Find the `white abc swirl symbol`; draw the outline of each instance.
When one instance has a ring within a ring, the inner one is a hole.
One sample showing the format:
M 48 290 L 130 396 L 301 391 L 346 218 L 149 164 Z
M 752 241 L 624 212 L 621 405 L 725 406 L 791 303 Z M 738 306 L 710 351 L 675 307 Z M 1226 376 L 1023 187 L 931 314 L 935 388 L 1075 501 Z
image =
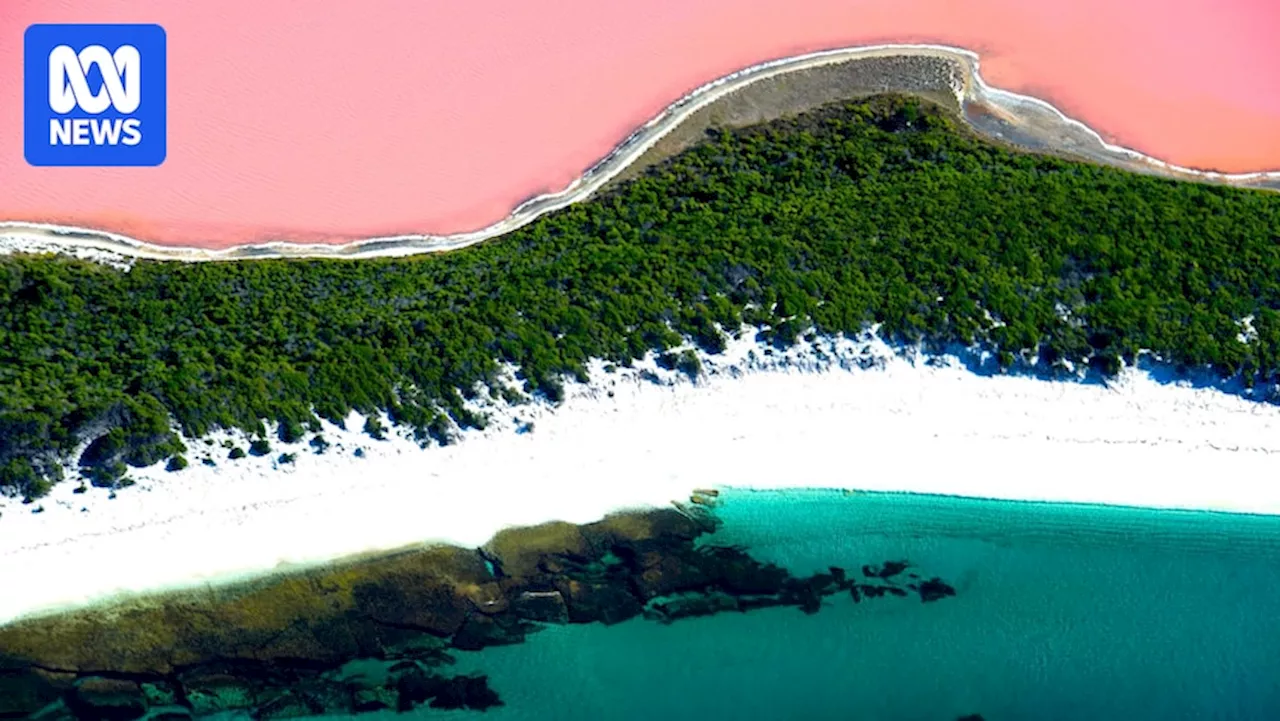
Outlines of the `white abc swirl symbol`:
M 77 53 L 68 45 L 59 45 L 49 53 L 49 106 L 55 113 L 67 114 L 78 106 L 85 113 L 98 114 L 113 106 L 119 113 L 131 113 L 137 110 L 141 100 L 140 69 L 140 54 L 133 45 L 122 45 L 113 54 L 101 45 L 89 45 Z M 97 65 L 103 79 L 103 85 L 96 94 L 90 92 L 87 75 L 92 65 Z

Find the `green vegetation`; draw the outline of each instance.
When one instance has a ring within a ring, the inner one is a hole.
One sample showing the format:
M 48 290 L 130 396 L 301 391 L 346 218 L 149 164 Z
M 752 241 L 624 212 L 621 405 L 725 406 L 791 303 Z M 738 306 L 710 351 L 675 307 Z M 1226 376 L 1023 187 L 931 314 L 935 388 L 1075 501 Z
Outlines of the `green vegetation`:
M 385 440 L 386 427 L 378 420 L 372 416 L 367 418 L 364 424 L 363 432 L 377 440 Z
M 247 455 L 243 449 L 237 446 L 232 448 L 227 457 L 231 460 L 236 460 L 244 458 Z
M 591 356 L 624 366 L 650 349 L 665 352 L 689 339 L 711 353 L 724 346 L 719 328 L 758 327 L 767 341 L 787 345 L 806 332 L 853 332 L 880 322 L 882 336 L 904 342 L 976 344 L 995 351 L 1005 366 L 1036 360 L 1046 372 L 1077 364 L 1110 374 L 1145 348 L 1171 362 L 1270 387 L 1280 368 L 1280 195 L 1181 183 L 1001 149 L 978 139 L 934 107 L 886 98 L 829 108 L 753 129 L 722 133 L 600 197 L 547 216 L 509 235 L 459 252 L 388 260 L 265 261 L 195 264 L 140 262 L 129 272 L 66 258 L 10 256 L 0 262 L 0 486 L 35 497 L 55 478 L 55 461 L 85 439 L 99 437 L 81 460 L 90 473 L 110 478 L 125 465 L 144 465 L 182 452 L 172 426 L 195 438 L 217 428 L 238 428 L 265 439 L 264 421 L 281 423 L 280 438 L 297 439 L 320 418 L 384 411 L 423 442 L 449 442 L 450 420 L 466 428 L 484 423 L 463 404 L 507 362 L 519 367 L 526 391 L 559 400 L 565 378 L 585 378 Z M 1239 321 L 1249 315 L 1256 337 L 1241 343 Z M 694 375 L 698 368 L 677 355 L 670 361 Z
M 668 370 L 678 370 L 692 379 L 696 379 L 701 371 L 701 362 L 695 352 L 690 349 L 684 349 L 678 353 L 672 352 L 663 353 L 657 357 L 656 362 L 658 366 Z

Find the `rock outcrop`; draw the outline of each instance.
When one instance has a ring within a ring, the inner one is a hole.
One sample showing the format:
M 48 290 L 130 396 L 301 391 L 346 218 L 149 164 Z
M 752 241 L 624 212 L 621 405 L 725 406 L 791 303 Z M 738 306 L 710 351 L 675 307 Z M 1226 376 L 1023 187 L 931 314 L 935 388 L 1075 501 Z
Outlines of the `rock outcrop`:
M 593 524 L 552 523 L 501 532 L 480 550 L 445 547 L 418 548 L 229 586 L 170 594 L 19 622 L 0 629 L 0 718 L 19 718 L 38 712 L 41 718 L 86 721 L 124 721 L 160 715 L 176 720 L 229 709 L 247 709 L 258 719 L 413 708 L 484 709 L 503 703 L 485 676 L 447 674 L 452 652 L 521 642 L 547 623 L 614 623 L 641 617 L 663 623 L 729 611 L 743 612 L 767 606 L 792 606 L 813 614 L 829 595 L 846 591 L 856 599 L 917 592 L 924 602 L 955 594 L 940 578 L 897 584 L 908 564 L 896 561 L 863 568 L 864 583 L 837 567 L 804 579 L 752 558 L 745 549 L 697 543 L 715 527 L 709 511 L 684 512 L 673 510 L 615 515 Z M 381 675 L 353 677 L 344 670 L 353 659 L 380 664 Z

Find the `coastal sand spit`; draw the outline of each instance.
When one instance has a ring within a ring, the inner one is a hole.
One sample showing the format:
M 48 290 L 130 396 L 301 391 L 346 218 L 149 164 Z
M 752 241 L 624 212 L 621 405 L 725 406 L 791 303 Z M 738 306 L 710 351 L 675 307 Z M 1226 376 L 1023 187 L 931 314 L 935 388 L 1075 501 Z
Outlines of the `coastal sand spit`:
M 1044 101 L 991 87 L 981 76 L 978 54 L 958 48 L 924 45 L 886 45 L 824 51 L 754 65 L 697 88 L 648 121 L 564 189 L 527 200 L 500 221 L 476 231 L 449 235 L 403 235 L 363 239 L 340 245 L 285 240 L 215 249 L 154 244 L 110 232 L 42 223 L 0 222 L 0 252 L 62 252 L 127 268 L 130 258 L 194 261 L 306 257 L 368 258 L 455 250 L 511 232 L 548 213 L 585 199 L 696 143 L 710 127 L 741 127 L 785 117 L 829 103 L 892 91 L 916 96 L 949 109 L 982 135 L 1002 145 L 1110 165 L 1133 171 L 1186 180 L 1280 190 L 1280 171 L 1233 174 L 1200 171 L 1174 165 L 1107 142 L 1092 129 Z
M 1179 165 L 1232 172 L 1280 168 L 1280 49 L 1267 34 L 1280 24 L 1280 7 L 1266 0 L 1105 3 L 1100 0 L 1060 3 L 989 0 L 960 4 L 939 0 L 693 0 L 658 0 L 638 9 L 584 1 L 521 3 L 500 8 L 391 0 L 330 8 L 321 16 L 300 2 L 179 5 L 152 0 L 108 7 L 83 1 L 18 0 L 0 18 L 0 97 L 19 97 L 21 33 L 32 22 L 138 21 L 163 23 L 170 37 L 170 158 L 159 169 L 27 167 L 16 142 L 0 155 L 0 218 L 104 229 L 159 243 L 215 248 L 274 240 L 326 243 L 409 233 L 442 235 L 484 228 L 532 196 L 564 188 L 633 131 L 679 96 L 713 79 L 760 62 L 826 49 L 896 42 L 931 43 L 972 49 L 982 56 L 984 75 L 993 86 L 1047 100 L 1112 142 Z M 0 136 L 20 137 L 20 103 L 0 114 Z

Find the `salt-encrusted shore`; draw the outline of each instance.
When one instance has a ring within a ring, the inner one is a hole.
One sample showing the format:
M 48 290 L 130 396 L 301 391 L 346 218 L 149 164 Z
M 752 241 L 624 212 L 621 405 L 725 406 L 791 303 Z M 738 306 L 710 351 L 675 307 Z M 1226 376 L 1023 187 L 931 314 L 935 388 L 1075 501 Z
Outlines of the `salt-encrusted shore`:
M 218 249 L 153 243 L 106 230 L 15 219 L 0 221 L 0 254 L 19 252 L 59 252 L 119 264 L 121 257 L 190 261 L 243 260 L 288 257 L 394 257 L 455 250 L 510 233 L 544 215 L 589 198 L 640 159 L 661 140 L 703 108 L 759 82 L 781 76 L 879 58 L 931 58 L 945 61 L 954 67 L 943 83 L 970 125 L 983 134 L 1011 144 L 1178 179 L 1275 189 L 1280 181 L 1280 170 L 1264 169 L 1247 173 L 1226 173 L 1180 166 L 1106 141 L 1100 133 L 1046 101 L 991 86 L 982 78 L 978 53 L 968 49 L 944 45 L 895 43 L 834 49 L 775 59 L 753 65 L 706 83 L 681 97 L 632 133 L 562 190 L 533 197 L 512 210 L 509 215 L 477 230 L 446 235 L 412 234 L 367 238 L 343 244 L 303 243 L 284 239 Z M 887 78 L 881 92 L 910 91 L 892 86 Z
M 1160 381 L 1149 371 L 1129 370 L 1115 383 L 1052 382 L 1025 376 L 975 375 L 953 357 L 933 361 L 897 354 L 873 336 L 805 344 L 782 354 L 743 337 L 719 357 L 703 357 L 703 374 L 696 383 L 649 360 L 630 369 L 593 368 L 591 384 L 570 384 L 561 407 L 533 404 L 496 410 L 489 429 L 469 432 L 455 445 L 422 449 L 405 437 L 374 440 L 360 432 L 364 419 L 353 415 L 345 430 L 326 425 L 322 435 L 333 445 L 320 455 L 304 442 L 231 462 L 220 442 L 188 441 L 191 467 L 171 474 L 159 466 L 130 473 L 138 484 L 115 494 L 94 487 L 79 495 L 68 480 L 35 505 L 0 499 L 0 623 L 37 611 L 79 605 L 119 592 L 173 588 L 427 541 L 478 547 L 500 529 L 558 519 L 583 524 L 614 510 L 664 507 L 706 486 L 773 489 L 819 487 L 1280 514 L 1280 485 L 1270 481 L 1280 461 L 1280 408 L 1208 388 Z M 298 454 L 292 465 L 276 460 L 282 451 Z

